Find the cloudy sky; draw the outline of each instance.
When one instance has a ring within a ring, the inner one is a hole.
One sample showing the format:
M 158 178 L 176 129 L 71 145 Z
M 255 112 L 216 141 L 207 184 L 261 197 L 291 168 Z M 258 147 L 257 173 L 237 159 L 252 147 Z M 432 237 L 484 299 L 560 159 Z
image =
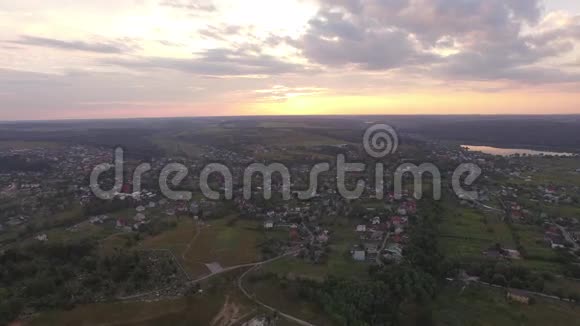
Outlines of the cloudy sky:
M 450 114 L 463 113 L 496 114 L 580 113 L 580 0 L 246 0 L 242 1 L 208 0 L 0 0 L 0 120 L 182 116 L 299 114 Z

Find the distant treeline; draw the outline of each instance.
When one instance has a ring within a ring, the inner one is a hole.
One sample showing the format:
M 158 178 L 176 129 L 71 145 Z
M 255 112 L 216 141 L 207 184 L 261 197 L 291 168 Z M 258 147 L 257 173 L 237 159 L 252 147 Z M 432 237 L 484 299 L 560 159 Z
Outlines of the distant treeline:
M 142 129 L 138 128 L 104 128 L 100 129 L 81 130 L 79 129 L 61 130 L 53 130 L 49 131 L 43 130 L 10 130 L 0 129 L 0 141 L 26 141 L 53 142 L 74 145 L 84 145 L 110 148 L 112 149 L 117 146 L 121 146 L 126 150 L 126 154 L 132 157 L 147 159 L 160 154 L 161 150 L 151 142 L 150 136 L 154 134 L 153 130 Z
M 455 121 L 444 120 L 440 121 L 434 121 L 410 128 L 409 131 L 427 136 L 436 139 L 461 141 L 473 145 L 492 145 L 506 147 L 526 147 L 540 149 L 556 149 L 572 151 L 580 151 L 580 122 L 571 118 L 570 122 L 533 119 L 510 119 L 506 119 Z
M 8 156 L 0 157 L 0 172 L 4 173 L 15 172 L 36 172 L 48 170 L 50 167 L 49 161 L 39 160 L 33 160 L 35 161 L 28 160 L 18 155 L 14 155 L 12 156 Z

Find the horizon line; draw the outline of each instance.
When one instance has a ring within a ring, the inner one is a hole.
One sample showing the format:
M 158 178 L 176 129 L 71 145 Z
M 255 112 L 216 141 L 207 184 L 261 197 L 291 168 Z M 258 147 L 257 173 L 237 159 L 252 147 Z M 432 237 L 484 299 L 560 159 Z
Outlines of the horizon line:
M 65 118 L 43 119 L 30 119 L 0 120 L 0 124 L 9 123 L 23 123 L 62 122 L 106 121 L 139 120 L 183 119 L 200 119 L 241 118 L 279 118 L 334 117 L 541 117 L 554 116 L 565 117 L 567 116 L 580 117 L 580 113 L 529 113 L 525 114 L 503 113 L 490 113 L 448 114 L 443 113 L 439 114 L 329 114 L 281 115 L 223 115 L 203 116 L 167 116 L 145 117 L 87 118 Z

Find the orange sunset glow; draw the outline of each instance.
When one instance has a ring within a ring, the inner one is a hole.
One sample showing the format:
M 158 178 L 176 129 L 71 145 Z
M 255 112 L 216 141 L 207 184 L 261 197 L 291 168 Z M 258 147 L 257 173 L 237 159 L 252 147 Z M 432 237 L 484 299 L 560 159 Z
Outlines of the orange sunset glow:
M 313 0 L 276 2 L 263 0 L 236 2 L 221 1 L 151 0 L 89 1 L 73 2 L 61 0 L 46 2 L 23 0 L 0 4 L 0 82 L 1 120 L 152 117 L 179 116 L 389 114 L 580 114 L 580 5 L 572 1 L 442 1 L 413 0 L 393 2 L 348 0 L 344 1 Z

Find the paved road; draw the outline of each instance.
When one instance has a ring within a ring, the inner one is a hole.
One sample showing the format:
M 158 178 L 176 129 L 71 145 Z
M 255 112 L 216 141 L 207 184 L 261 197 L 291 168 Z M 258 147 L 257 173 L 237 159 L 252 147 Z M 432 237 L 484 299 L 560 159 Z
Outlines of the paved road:
M 268 260 L 252 263 L 238 265 L 229 267 L 222 270 L 218 272 L 207 275 L 191 281 L 189 273 L 188 275 L 183 268 L 171 251 L 167 249 L 149 249 L 144 251 L 166 251 L 170 252 L 173 258 L 188 278 L 187 285 L 195 284 L 213 277 L 227 272 L 246 267 L 255 267 L 270 263 L 288 256 L 296 254 L 300 251 L 298 250 L 294 250 Z M 118 298 L 118 300 L 131 300 L 135 299 L 152 294 L 157 292 L 162 291 L 167 288 L 150 291 L 134 295 L 123 297 Z
M 266 264 L 280 259 L 292 255 L 297 254 L 300 250 L 294 250 L 268 260 L 253 263 L 243 264 L 238 265 L 225 268 L 218 272 L 207 275 L 199 278 L 195 280 L 191 280 L 190 283 L 193 284 L 200 282 L 215 276 L 221 274 L 238 269 L 248 267 L 254 267 Z
M 574 250 L 576 251 L 580 249 L 580 247 L 576 242 L 574 239 L 566 229 L 566 228 L 557 224 L 553 224 L 560 229 L 566 240 L 570 242 L 573 246 Z
M 490 210 L 501 213 L 505 213 L 505 211 L 504 209 L 500 209 L 484 204 L 478 200 L 474 198 L 466 196 L 460 199 L 465 199 L 470 200 L 483 207 Z
M 388 240 L 390 237 L 391 233 L 389 231 L 385 236 L 384 240 L 381 246 L 378 251 L 378 253 L 376 259 L 376 263 L 380 265 L 382 265 L 381 259 L 380 258 L 382 254 L 382 252 L 386 246 L 386 244 Z

